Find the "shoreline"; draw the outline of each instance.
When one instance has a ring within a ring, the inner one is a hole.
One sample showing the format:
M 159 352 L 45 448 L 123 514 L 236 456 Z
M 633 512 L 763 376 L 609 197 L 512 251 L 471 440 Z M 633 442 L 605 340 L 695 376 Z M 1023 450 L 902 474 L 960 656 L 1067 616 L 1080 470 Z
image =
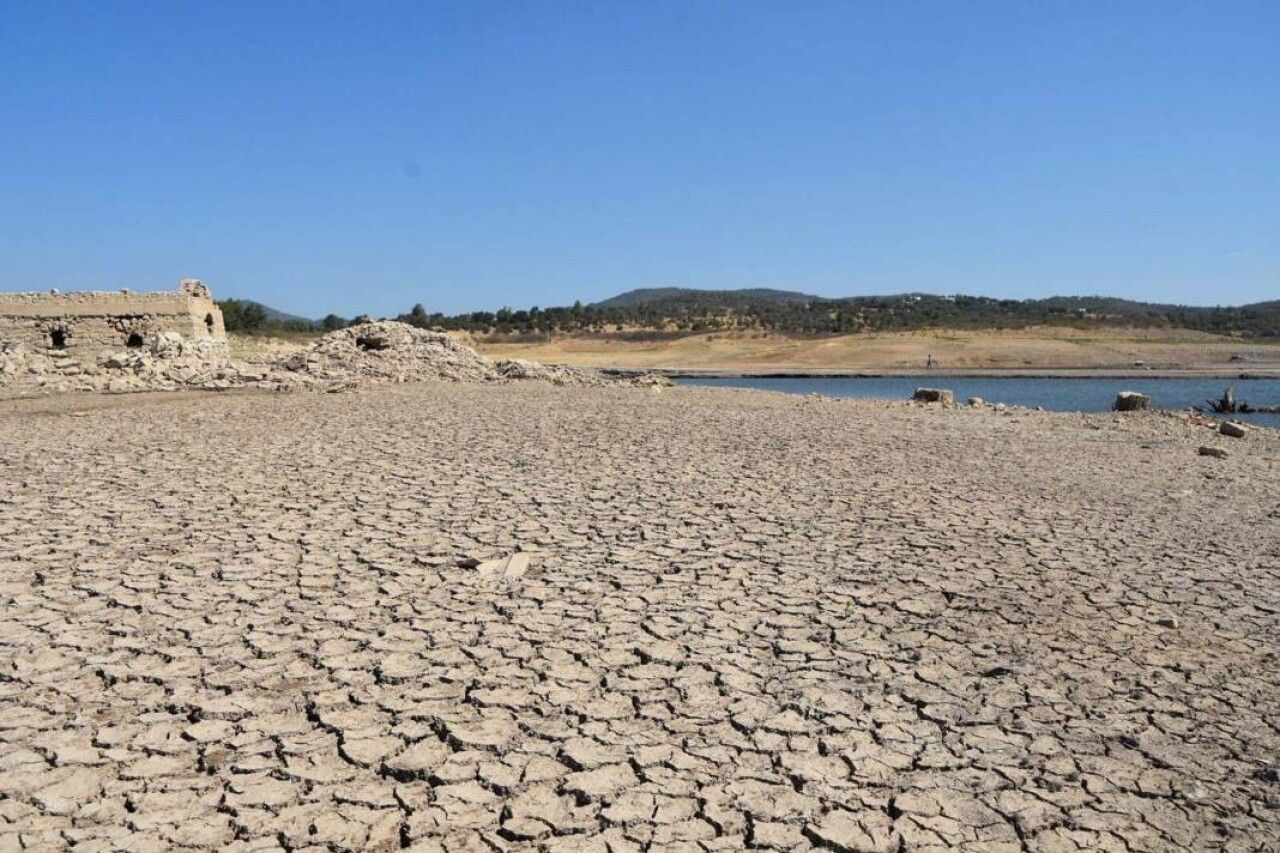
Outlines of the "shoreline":
M 806 338 L 719 333 L 648 342 L 566 336 L 541 342 L 507 343 L 479 338 L 473 341 L 478 350 L 492 358 L 512 358 L 601 369 L 652 370 L 668 376 L 717 377 L 887 377 L 917 375 L 1048 378 L 1065 377 L 1111 378 L 1180 377 L 1223 379 L 1280 378 L 1280 343 L 1163 330 L 1116 330 L 1085 335 L 1041 328 L 1024 330 L 942 331 Z M 932 359 L 933 370 L 924 367 Z
M 629 372 L 644 370 L 674 379 L 828 378 L 866 379 L 912 377 L 1056 379 L 1219 379 L 1238 381 L 1280 379 L 1280 369 L 1268 368 L 1256 371 L 1243 371 L 1212 368 L 1153 368 L 1144 370 L 1128 368 L 937 368 L 930 370 L 891 368 L 865 370 L 819 369 L 684 368 L 672 367 L 634 368 L 609 366 L 598 369 L 607 372 Z

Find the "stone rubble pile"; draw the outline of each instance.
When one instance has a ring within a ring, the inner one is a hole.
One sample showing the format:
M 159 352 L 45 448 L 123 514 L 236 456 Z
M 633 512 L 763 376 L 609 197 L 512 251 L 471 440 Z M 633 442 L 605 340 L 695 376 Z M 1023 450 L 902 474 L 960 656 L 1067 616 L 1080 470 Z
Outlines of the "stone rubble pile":
M 422 329 L 397 321 L 374 321 L 335 331 L 326 335 L 307 350 L 276 359 L 272 364 L 279 371 L 329 383 L 398 382 L 430 380 L 464 382 L 544 381 L 559 385 L 604 385 L 624 383 L 642 385 L 671 384 L 669 380 L 648 374 L 614 375 L 588 369 L 545 365 L 522 360 L 491 360 L 447 333 Z
M 153 334 L 143 348 L 101 352 L 92 363 L 58 351 L 37 351 L 14 342 L 0 342 L 0 387 L 32 388 L 52 392 L 87 391 L 126 392 L 130 391 L 195 389 L 218 390 L 254 386 L 275 390 L 344 389 L 372 383 L 426 381 L 483 382 L 543 381 L 558 385 L 670 385 L 670 380 L 650 374 L 608 374 L 592 370 L 539 364 L 520 360 L 493 361 L 445 333 L 424 330 L 397 321 L 369 322 L 327 334 L 305 350 L 250 363 L 232 361 L 226 342 L 213 340 L 188 340 L 174 333 Z
M 615 376 L 588 369 L 544 365 L 522 360 L 491 360 L 446 333 L 426 330 L 395 321 L 376 321 L 338 330 L 323 337 L 308 350 L 288 355 L 273 363 L 278 369 L 323 381 L 336 382 L 399 382 L 429 380 L 468 382 L 544 381 L 559 385 L 603 385 L 627 382 L 634 384 L 671 384 L 667 380 L 649 375 Z
M 489 360 L 447 334 L 427 331 L 399 322 L 370 322 L 328 333 L 305 351 L 289 354 L 274 361 L 277 369 L 324 381 L 361 381 L 401 382 L 421 380 L 484 381 L 493 378 L 493 366 Z
M 40 351 L 12 342 L 0 342 L 0 387 L 28 387 L 52 392 L 174 390 L 185 388 L 227 389 L 245 383 L 253 375 L 244 373 L 232 362 L 226 342 L 211 340 L 187 340 L 174 333 L 157 333 L 142 348 L 100 352 L 92 362 L 55 350 Z

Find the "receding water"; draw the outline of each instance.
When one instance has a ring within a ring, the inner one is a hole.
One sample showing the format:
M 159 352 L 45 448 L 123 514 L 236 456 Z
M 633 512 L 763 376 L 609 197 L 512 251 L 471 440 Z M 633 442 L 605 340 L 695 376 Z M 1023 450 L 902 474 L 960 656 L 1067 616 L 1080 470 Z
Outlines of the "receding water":
M 991 403 L 1043 408 L 1054 411 L 1102 412 L 1110 409 L 1118 392 L 1128 390 L 1151 394 L 1153 406 L 1163 409 L 1186 409 L 1194 405 L 1207 408 L 1206 400 L 1219 398 L 1227 386 L 1234 386 L 1237 400 L 1256 406 L 1280 406 L 1280 379 L 1145 378 L 979 377 L 919 375 L 888 377 L 828 377 L 684 378 L 677 380 L 682 384 L 710 386 L 752 388 L 800 394 L 816 393 L 829 396 L 863 398 L 907 399 L 918 386 L 947 388 L 953 390 L 958 403 L 976 395 Z M 1241 421 L 1280 428 L 1280 414 L 1252 413 L 1233 416 Z

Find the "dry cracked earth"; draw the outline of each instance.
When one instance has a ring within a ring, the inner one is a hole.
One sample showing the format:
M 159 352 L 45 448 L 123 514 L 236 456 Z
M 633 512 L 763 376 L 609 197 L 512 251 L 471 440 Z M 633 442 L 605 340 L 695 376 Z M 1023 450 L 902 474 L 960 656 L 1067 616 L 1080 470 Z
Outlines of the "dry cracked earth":
M 0 849 L 556 850 L 1117 851 L 1280 849 L 1280 439 L 1262 431 L 1234 441 L 1172 416 L 1075 416 L 792 397 L 758 392 L 417 384 L 341 394 L 74 397 L 0 403 Z M 1196 456 L 1202 443 L 1231 447 L 1227 460 Z

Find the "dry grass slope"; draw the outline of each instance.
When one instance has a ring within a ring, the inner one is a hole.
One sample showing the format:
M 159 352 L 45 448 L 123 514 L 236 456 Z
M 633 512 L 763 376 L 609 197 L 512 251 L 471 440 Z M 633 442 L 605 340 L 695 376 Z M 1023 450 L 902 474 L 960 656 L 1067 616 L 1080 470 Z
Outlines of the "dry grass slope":
M 1185 330 L 1100 330 L 1087 333 L 1061 328 L 1038 328 L 1013 331 L 938 331 L 844 336 L 810 339 L 771 334 L 726 333 L 690 336 L 667 341 L 633 342 L 613 338 L 565 337 L 541 344 L 514 344 L 478 338 L 475 345 L 490 357 L 531 359 L 542 362 L 601 367 L 751 370 L 920 370 L 930 354 L 943 369 L 1126 369 L 1139 363 L 1169 368 L 1229 370 L 1280 370 L 1280 345 L 1240 340 Z

